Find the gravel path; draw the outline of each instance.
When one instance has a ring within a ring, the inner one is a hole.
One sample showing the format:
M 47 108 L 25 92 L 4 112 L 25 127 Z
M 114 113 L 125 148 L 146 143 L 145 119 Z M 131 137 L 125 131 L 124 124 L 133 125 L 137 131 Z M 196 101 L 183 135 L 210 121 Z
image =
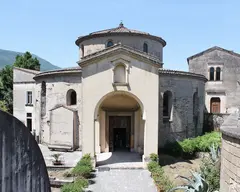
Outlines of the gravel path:
M 97 192 L 157 192 L 157 190 L 154 184 L 149 172 L 146 170 L 128 170 L 130 169 L 125 170 L 121 169 L 122 170 L 113 170 L 101 172 L 96 172 L 96 176 L 93 180 L 93 182 L 86 191 Z

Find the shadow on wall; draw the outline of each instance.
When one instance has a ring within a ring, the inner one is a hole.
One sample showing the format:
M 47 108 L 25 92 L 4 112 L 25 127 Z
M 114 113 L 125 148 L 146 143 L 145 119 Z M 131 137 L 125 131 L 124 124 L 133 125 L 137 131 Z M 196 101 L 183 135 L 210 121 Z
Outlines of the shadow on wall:
M 0 183 L 0 187 L 2 191 L 7 191 L 16 192 L 23 191 L 46 192 L 50 192 L 50 184 L 48 174 L 44 160 L 42 154 L 38 145 L 34 138 L 30 132 L 21 121 L 11 115 L 0 110 L 0 145 L 1 149 L 0 156 L 1 165 L 0 176 L 1 178 Z
M 220 129 L 220 127 L 230 114 L 224 113 L 219 113 L 215 114 L 211 113 L 205 113 L 204 116 L 204 122 L 203 131 L 204 133 L 214 131 L 219 131 Z

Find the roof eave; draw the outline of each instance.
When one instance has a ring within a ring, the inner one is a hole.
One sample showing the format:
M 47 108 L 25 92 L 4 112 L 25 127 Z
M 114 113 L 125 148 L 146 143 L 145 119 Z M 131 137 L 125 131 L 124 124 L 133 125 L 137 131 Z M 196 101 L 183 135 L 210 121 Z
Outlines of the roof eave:
M 126 35 L 135 36 L 141 36 L 149 38 L 157 41 L 161 43 L 163 46 L 164 48 L 166 45 L 166 41 L 160 37 L 148 34 L 132 33 L 128 32 L 130 33 L 122 32 L 113 32 L 111 33 L 94 34 L 90 35 L 92 34 L 84 36 L 77 37 L 79 38 L 75 41 L 75 43 L 78 47 L 79 45 L 79 44 L 86 40 L 93 38 L 99 37 L 110 36 L 122 36 Z

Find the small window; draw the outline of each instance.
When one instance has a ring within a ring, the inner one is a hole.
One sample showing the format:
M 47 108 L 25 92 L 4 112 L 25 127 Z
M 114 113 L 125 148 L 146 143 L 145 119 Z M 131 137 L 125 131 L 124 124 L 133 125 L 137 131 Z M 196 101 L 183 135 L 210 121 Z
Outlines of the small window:
M 32 104 L 32 91 L 27 91 L 27 99 L 26 104 Z
M 26 122 L 27 125 L 26 125 L 30 132 L 32 131 L 32 113 L 27 113 L 27 117 Z
M 71 89 L 71 91 L 70 89 L 67 93 L 67 105 L 76 105 L 77 103 L 77 95 L 75 91 Z
M 216 69 L 216 81 L 220 81 L 221 79 L 221 69 L 222 68 L 218 67 Z
M 172 93 L 170 91 L 166 91 L 165 93 L 164 91 L 163 98 L 163 117 L 168 118 L 172 117 L 171 116 L 172 108 Z
M 84 57 L 84 45 L 81 45 L 82 57 Z
M 124 65 L 120 64 L 116 66 L 114 70 L 114 83 L 126 83 L 126 70 Z
M 213 67 L 211 67 L 209 71 L 209 79 L 210 81 L 214 81 L 214 71 L 215 71 Z
M 107 43 L 107 47 L 110 47 L 114 45 L 112 40 L 109 40 Z
M 149 44 L 145 43 L 143 45 L 143 52 L 148 53 L 148 45 Z

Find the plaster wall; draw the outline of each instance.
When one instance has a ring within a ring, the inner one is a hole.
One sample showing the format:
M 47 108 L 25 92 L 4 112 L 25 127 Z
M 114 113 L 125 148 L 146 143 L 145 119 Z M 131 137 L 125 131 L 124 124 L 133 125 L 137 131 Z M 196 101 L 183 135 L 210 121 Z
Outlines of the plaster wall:
M 107 42 L 111 39 L 114 44 L 122 43 L 120 44 L 125 45 L 133 48 L 140 51 L 143 51 L 143 44 L 146 43 L 148 44 L 148 53 L 157 57 L 162 61 L 163 57 L 163 48 L 162 44 L 157 41 L 144 37 L 132 36 L 110 36 L 108 37 L 102 37 L 94 38 L 87 40 L 83 41 L 79 46 L 80 56 L 80 60 L 83 55 L 82 56 L 82 52 L 81 47 L 84 46 L 84 56 L 94 53 L 101 50 L 105 49 L 106 47 Z
M 136 98 L 137 100 L 141 102 L 144 108 L 143 111 L 143 118 L 145 119 L 144 148 L 144 154 L 146 157 L 150 155 L 150 153 L 158 153 L 158 83 L 158 69 L 157 67 L 132 58 L 123 54 L 119 54 L 102 60 L 101 61 L 92 63 L 82 67 L 82 75 L 83 79 L 82 86 L 82 96 L 83 100 L 82 103 L 83 111 L 82 116 L 83 138 L 83 153 L 90 153 L 94 156 L 95 145 L 92 141 L 94 140 L 94 118 L 95 120 L 94 114 L 96 113 L 96 109 L 106 95 L 115 91 L 121 91 L 124 93 Z M 129 86 L 113 86 L 113 65 L 111 61 L 113 61 L 120 58 L 123 59 L 129 63 Z M 151 95 L 151 99 L 149 99 L 149 95 Z M 98 115 L 98 109 L 97 112 Z
M 74 139 L 76 131 L 73 130 L 77 128 L 74 125 L 74 112 L 70 110 L 63 107 L 59 107 L 59 108 L 52 110 L 50 116 L 51 114 L 50 121 L 51 119 L 50 132 L 50 144 L 53 145 L 63 147 L 68 147 L 72 149 L 74 149 L 75 148 L 74 143 Z
M 50 110 L 54 108 L 56 106 L 61 104 L 62 105 L 66 105 L 67 103 L 67 94 L 68 90 L 72 89 L 76 91 L 77 95 L 77 104 L 72 106 L 71 107 L 78 110 L 78 117 L 81 117 L 81 73 L 77 74 L 66 74 L 59 76 L 61 75 L 54 75 L 43 78 L 38 78 L 36 81 L 36 87 L 37 85 L 36 94 L 39 99 L 38 104 L 38 108 L 36 108 L 37 112 L 38 120 L 39 122 L 35 123 L 39 126 L 39 133 L 41 140 L 42 144 L 43 143 L 49 144 L 50 140 L 49 139 L 50 131 L 49 133 L 51 120 L 50 119 Z M 46 115 L 42 117 L 41 114 L 41 85 L 42 81 L 46 81 Z M 79 124 L 78 131 L 79 129 L 79 133 L 77 134 L 79 142 L 78 146 L 81 146 L 81 128 L 80 130 L 81 123 L 81 119 L 79 118 L 78 120 Z

